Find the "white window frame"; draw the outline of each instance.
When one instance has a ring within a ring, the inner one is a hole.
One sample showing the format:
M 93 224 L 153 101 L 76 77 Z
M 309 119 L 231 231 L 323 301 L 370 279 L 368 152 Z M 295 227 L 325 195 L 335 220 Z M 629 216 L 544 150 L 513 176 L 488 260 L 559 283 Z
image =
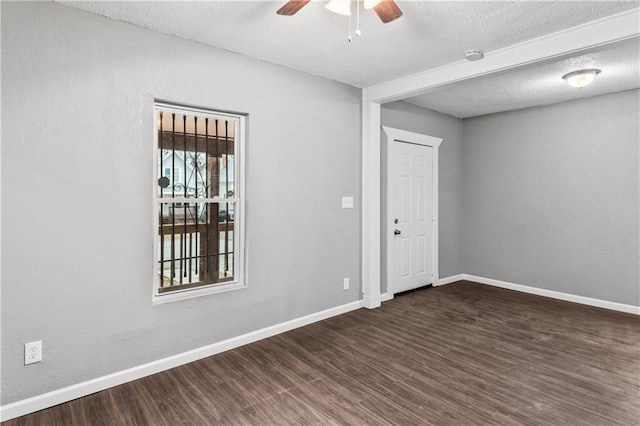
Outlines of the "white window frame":
M 153 168 L 152 195 L 153 205 L 152 209 L 153 239 L 153 264 L 152 301 L 154 305 L 240 289 L 247 287 L 245 257 L 245 164 L 246 116 L 242 114 L 223 112 L 217 110 L 192 107 L 160 101 L 155 101 L 153 111 L 154 132 L 153 141 Z M 234 203 L 234 249 L 233 274 L 234 280 L 221 283 L 215 283 L 192 288 L 182 289 L 160 294 L 158 290 L 158 276 L 159 272 L 158 255 L 159 244 L 158 237 L 159 218 L 158 209 L 162 201 L 167 202 L 168 198 L 159 198 L 157 193 L 158 171 L 157 157 L 158 141 L 158 111 L 196 114 L 200 117 L 216 118 L 235 122 L 234 137 L 234 198 L 217 197 L 202 199 L 172 197 L 173 202 L 192 202 L 196 201 L 215 202 L 222 204 L 229 203 Z

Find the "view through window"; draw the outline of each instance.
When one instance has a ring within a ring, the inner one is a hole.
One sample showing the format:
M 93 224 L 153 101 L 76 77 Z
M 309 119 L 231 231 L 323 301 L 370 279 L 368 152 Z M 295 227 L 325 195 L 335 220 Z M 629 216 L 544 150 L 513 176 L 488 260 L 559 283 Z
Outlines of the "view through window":
M 157 133 L 157 172 L 156 193 L 158 222 L 156 260 L 157 272 L 156 295 L 172 292 L 238 282 L 238 263 L 240 248 L 239 228 L 240 200 L 238 181 L 238 153 L 241 116 L 156 103 Z

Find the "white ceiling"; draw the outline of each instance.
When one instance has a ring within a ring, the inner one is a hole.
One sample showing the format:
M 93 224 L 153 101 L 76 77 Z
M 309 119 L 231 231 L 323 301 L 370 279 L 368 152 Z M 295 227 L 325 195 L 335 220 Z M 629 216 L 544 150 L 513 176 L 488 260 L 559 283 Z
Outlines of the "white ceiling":
M 348 42 L 349 18 L 324 10 L 323 1 L 314 1 L 292 17 L 279 16 L 274 12 L 287 1 L 226 1 L 116 2 L 94 1 L 59 1 L 67 5 L 162 32 L 193 40 L 359 87 L 366 87 L 458 61 L 462 59 L 466 50 L 479 49 L 489 52 L 640 6 L 640 1 L 396 1 L 405 14 L 399 20 L 383 25 L 372 11 L 363 10 L 360 19 L 361 35 Z M 563 100 L 553 88 L 542 92 L 529 88 L 525 90 L 513 82 L 523 79 L 522 69 L 502 83 L 495 76 L 459 84 L 467 87 L 466 94 L 478 93 L 476 100 L 455 103 L 461 90 L 451 86 L 410 101 L 458 117 L 494 112 L 496 106 L 503 110 Z M 636 47 L 635 61 L 619 61 L 631 71 L 628 79 L 608 89 L 615 91 L 629 88 L 629 79 L 634 78 L 638 88 L 638 60 Z M 538 82 L 563 68 L 567 63 L 555 66 L 536 67 L 534 71 Z M 618 54 L 600 55 L 603 69 L 605 60 L 620 59 Z M 496 87 L 500 88 L 500 99 L 480 97 L 496 94 Z M 484 101 L 489 108 L 484 110 L 479 106 Z M 562 87 L 567 96 L 576 96 Z M 474 90 L 468 91 L 471 83 Z M 601 80 L 606 76 L 604 69 Z
M 407 99 L 409 103 L 458 117 L 463 118 L 541 105 L 640 88 L 640 39 L 634 38 L 586 53 L 543 65 L 533 65 L 502 73 L 493 74 L 434 89 L 425 94 Z M 561 77 L 572 71 L 591 68 L 601 69 L 601 73 L 592 84 L 581 89 L 571 87 Z

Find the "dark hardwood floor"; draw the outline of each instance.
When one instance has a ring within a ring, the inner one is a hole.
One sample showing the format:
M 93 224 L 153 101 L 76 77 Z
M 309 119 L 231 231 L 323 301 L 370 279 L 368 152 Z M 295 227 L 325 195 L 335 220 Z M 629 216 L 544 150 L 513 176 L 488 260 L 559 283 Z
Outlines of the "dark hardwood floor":
M 2 425 L 190 425 L 231 424 L 268 425 L 277 424 L 410 425 L 640 425 L 640 317 L 619 313 L 467 282 L 460 282 L 405 294 L 375 310 L 358 310 L 177 368 L 13 420 Z

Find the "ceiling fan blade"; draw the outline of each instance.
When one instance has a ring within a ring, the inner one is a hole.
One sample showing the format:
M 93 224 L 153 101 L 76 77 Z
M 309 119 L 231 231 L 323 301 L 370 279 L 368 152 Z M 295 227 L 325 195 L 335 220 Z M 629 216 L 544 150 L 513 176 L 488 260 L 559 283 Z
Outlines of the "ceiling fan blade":
M 388 23 L 402 16 L 402 12 L 395 2 L 392 0 L 383 0 L 374 7 L 375 14 L 376 13 L 383 23 Z
M 279 15 L 291 16 L 296 13 L 308 3 L 311 1 L 309 0 L 290 0 L 279 9 L 275 12 Z

